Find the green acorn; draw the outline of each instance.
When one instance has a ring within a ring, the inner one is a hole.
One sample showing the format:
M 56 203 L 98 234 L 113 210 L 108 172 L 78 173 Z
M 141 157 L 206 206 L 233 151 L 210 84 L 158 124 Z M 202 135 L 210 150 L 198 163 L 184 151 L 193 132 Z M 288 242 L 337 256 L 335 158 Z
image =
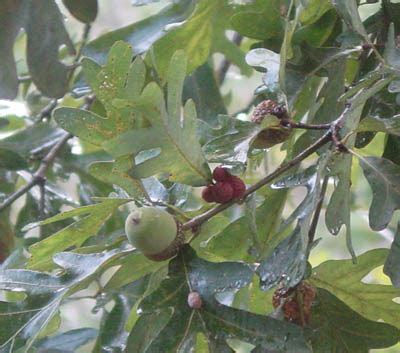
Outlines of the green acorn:
M 161 209 L 153 207 L 139 208 L 131 212 L 128 216 L 125 223 L 125 229 L 129 242 L 151 260 L 158 261 L 162 261 L 170 258 L 176 255 L 179 251 L 184 242 L 184 237 L 180 223 L 176 221 L 172 215 Z

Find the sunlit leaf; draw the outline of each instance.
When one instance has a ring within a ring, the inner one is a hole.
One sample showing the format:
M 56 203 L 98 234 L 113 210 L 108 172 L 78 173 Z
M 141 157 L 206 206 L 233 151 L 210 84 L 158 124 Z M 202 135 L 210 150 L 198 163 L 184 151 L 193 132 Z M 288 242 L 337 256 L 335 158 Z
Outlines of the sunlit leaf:
M 374 284 L 368 284 L 361 281 L 372 271 L 378 267 L 383 265 L 388 254 L 388 250 L 384 249 L 376 249 L 367 252 L 357 257 L 357 264 L 353 264 L 352 260 L 330 260 L 325 262 L 313 269 L 312 273 L 311 282 L 316 286 L 327 290 L 336 296 L 361 315 L 370 320 L 383 320 L 387 323 L 400 328 L 398 317 L 400 311 L 400 304 L 394 302 L 393 299 L 400 296 L 400 290 L 388 285 Z
M 31 257 L 29 263 L 30 269 L 48 269 L 51 264 L 51 257 L 58 252 L 62 251 L 73 246 L 81 246 L 85 240 L 97 234 L 103 224 L 112 214 L 118 207 L 132 200 L 129 199 L 104 199 L 102 202 L 92 205 L 79 208 L 61 213 L 40 223 L 43 225 L 78 216 L 81 216 L 82 218 L 47 238 L 41 241 L 36 243 L 30 247 Z

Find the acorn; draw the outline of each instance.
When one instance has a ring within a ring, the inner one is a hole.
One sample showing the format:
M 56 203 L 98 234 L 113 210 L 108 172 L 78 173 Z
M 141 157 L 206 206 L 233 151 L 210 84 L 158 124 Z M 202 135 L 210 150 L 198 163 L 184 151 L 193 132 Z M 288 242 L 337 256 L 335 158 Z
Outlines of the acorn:
M 252 145 L 253 148 L 263 149 L 271 147 L 275 145 L 283 142 L 288 139 L 291 133 L 291 126 L 285 126 L 280 122 L 274 126 L 269 127 L 261 131 L 253 142 Z M 288 119 L 288 115 L 286 109 L 273 100 L 265 100 L 256 106 L 250 120 L 257 124 L 261 124 L 268 115 L 272 115 L 283 121 Z
M 126 219 L 125 226 L 126 234 L 130 243 L 140 251 L 148 258 L 154 261 L 162 261 L 170 258 L 174 256 L 178 253 L 184 242 L 184 236 L 181 228 L 181 224 L 175 220 L 173 216 L 161 209 L 154 207 L 143 207 L 135 210 L 130 213 Z
M 189 307 L 196 310 L 201 309 L 203 303 L 201 297 L 199 293 L 195 291 L 193 291 L 189 293 L 187 301 Z
M 276 308 L 281 307 L 285 320 L 300 325 L 308 324 L 311 319 L 311 313 L 312 305 L 316 295 L 316 289 L 307 282 L 303 281 L 295 288 L 280 288 L 275 291 L 272 300 L 273 307 Z M 297 295 L 300 295 L 302 299 L 302 303 L 298 302 Z M 302 311 L 300 309 L 302 305 Z

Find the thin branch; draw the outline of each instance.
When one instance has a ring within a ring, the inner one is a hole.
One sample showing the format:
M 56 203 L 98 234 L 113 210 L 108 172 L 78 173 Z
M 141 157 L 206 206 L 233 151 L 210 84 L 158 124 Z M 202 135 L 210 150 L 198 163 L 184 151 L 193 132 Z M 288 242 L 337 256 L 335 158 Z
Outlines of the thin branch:
M 40 185 L 44 185 L 46 181 L 46 174 L 48 170 L 53 163 L 58 154 L 63 147 L 67 142 L 73 135 L 69 133 L 65 133 L 58 141 L 50 150 L 47 154 L 41 161 L 40 165 L 36 171 L 33 175 L 31 180 L 26 184 L 14 193 L 9 196 L 0 206 L 0 212 L 4 210 L 20 197 L 26 193 L 35 186 Z M 82 107 L 82 109 L 88 109 L 94 100 L 94 96 L 90 96 L 86 98 L 86 103 Z
M 49 104 L 44 107 L 39 113 L 36 118 L 36 122 L 41 122 L 45 119 L 49 118 L 51 115 L 54 109 L 57 107 L 58 103 L 58 99 L 52 99 L 49 103 Z
M 236 203 L 240 202 L 248 196 L 264 186 L 271 183 L 273 181 L 278 177 L 311 155 L 324 145 L 331 141 L 332 133 L 329 129 L 329 131 L 290 161 L 284 163 L 273 172 L 268 175 L 247 189 L 243 196 L 242 200 L 235 200 L 225 204 L 222 204 L 198 216 L 193 218 L 189 221 L 183 224 L 183 229 L 186 230 L 198 227 L 199 226 L 213 217 L 231 206 Z
M 319 219 L 322 209 L 323 203 L 325 196 L 329 179 L 329 176 L 325 176 L 322 184 L 318 202 L 312 219 L 308 235 L 309 239 L 309 244 L 311 245 L 314 240 L 317 227 Z
M 296 121 L 282 119 L 281 123 L 284 127 L 285 126 L 293 128 L 311 130 L 327 130 L 331 128 L 333 126 L 329 123 L 325 124 L 309 124 L 298 122 L 294 122 Z
M 225 57 L 218 71 L 217 72 L 217 79 L 220 86 L 224 81 L 227 73 L 231 65 L 231 62 L 226 58 Z M 232 42 L 236 45 L 239 46 L 243 39 L 243 37 L 239 33 L 235 32 L 233 36 Z
M 23 76 L 19 76 L 18 79 L 18 84 L 19 84 L 31 81 L 32 79 L 30 75 L 27 75 Z
M 26 193 L 35 186 L 42 184 L 46 181 L 46 173 L 49 168 L 54 161 L 58 153 L 64 145 L 73 135 L 66 133 L 60 139 L 52 148 L 49 152 L 43 159 L 40 164 L 38 169 L 33 175 L 31 180 L 25 185 L 18 190 L 7 198 L 0 206 L 0 212 L 10 206 L 13 202 Z
M 42 182 L 38 184 L 40 189 L 40 193 L 39 208 L 39 216 L 40 220 L 43 220 L 45 215 L 45 199 L 46 193 L 45 188 L 45 184 L 46 183 Z

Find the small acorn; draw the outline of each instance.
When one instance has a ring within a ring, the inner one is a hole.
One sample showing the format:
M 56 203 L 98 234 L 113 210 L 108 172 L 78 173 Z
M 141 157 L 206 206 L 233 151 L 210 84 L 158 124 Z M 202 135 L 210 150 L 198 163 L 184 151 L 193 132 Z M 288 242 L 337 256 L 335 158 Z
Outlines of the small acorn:
M 189 307 L 196 310 L 201 309 L 203 303 L 201 297 L 199 293 L 195 291 L 193 291 L 189 293 L 187 301 Z
M 161 209 L 154 207 L 143 207 L 135 210 L 130 213 L 126 219 L 125 225 L 125 229 L 129 242 L 151 260 L 158 261 L 162 261 L 170 258 L 176 255 L 179 251 L 184 242 L 184 237 L 180 223 L 176 221 L 172 215 Z
M 275 291 L 273 296 L 272 303 L 275 308 L 281 307 L 284 315 L 285 320 L 292 322 L 299 325 L 308 324 L 311 319 L 311 314 L 312 304 L 315 298 L 316 294 L 316 289 L 307 282 L 303 281 L 295 288 L 280 288 Z M 298 302 L 297 295 L 300 295 L 302 299 L 302 303 L 301 304 Z M 301 314 L 300 305 L 302 305 L 302 312 Z
M 275 126 L 271 126 L 261 131 L 253 142 L 252 145 L 253 148 L 263 149 L 271 147 L 275 145 L 283 142 L 288 139 L 291 133 L 291 129 L 290 126 L 284 126 L 279 123 Z M 260 124 L 268 115 L 272 115 L 276 117 L 281 120 L 285 120 L 288 119 L 288 115 L 286 109 L 273 100 L 265 100 L 256 106 L 250 120 L 255 123 Z

